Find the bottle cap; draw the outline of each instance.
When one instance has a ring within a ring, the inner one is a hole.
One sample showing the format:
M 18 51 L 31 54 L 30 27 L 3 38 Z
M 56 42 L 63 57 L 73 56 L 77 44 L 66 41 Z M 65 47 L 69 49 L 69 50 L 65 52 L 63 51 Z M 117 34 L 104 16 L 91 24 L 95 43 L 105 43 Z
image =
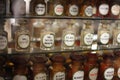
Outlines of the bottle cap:
M 65 62 L 65 57 L 64 57 L 60 54 L 56 54 L 52 56 L 51 59 L 52 62 Z

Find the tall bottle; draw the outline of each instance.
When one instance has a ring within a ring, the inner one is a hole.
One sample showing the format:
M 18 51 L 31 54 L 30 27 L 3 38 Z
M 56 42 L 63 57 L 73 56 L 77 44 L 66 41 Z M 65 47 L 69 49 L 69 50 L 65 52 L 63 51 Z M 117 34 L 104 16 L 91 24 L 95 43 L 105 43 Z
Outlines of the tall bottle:
M 20 29 L 15 32 L 15 47 L 16 51 L 25 51 L 25 52 L 30 50 L 30 43 L 31 39 L 29 30 L 27 29 L 27 25 L 25 20 L 20 20 L 19 24 L 20 22 Z
M 31 3 L 31 7 L 30 5 L 31 9 L 32 10 L 30 10 L 32 15 L 35 15 L 42 16 L 46 14 L 46 5 L 45 0 L 32 0 Z
M 44 24 L 46 25 L 45 29 L 42 30 L 40 34 L 40 40 L 41 38 L 40 45 L 40 49 L 45 50 L 50 50 L 54 49 L 55 43 L 55 34 L 51 29 L 51 21 L 50 23 L 49 21 Z
M 4 22 L 1 18 L 0 22 L 1 20 L 0 27 L 0 53 L 2 53 L 7 52 L 8 46 L 8 34 L 5 30 L 4 32 Z
M 87 48 L 85 49 L 91 48 L 93 41 L 94 32 L 93 27 L 91 24 L 91 22 L 87 22 L 83 27 L 82 32 L 81 30 L 80 43 L 80 47 L 85 48 L 83 49 Z

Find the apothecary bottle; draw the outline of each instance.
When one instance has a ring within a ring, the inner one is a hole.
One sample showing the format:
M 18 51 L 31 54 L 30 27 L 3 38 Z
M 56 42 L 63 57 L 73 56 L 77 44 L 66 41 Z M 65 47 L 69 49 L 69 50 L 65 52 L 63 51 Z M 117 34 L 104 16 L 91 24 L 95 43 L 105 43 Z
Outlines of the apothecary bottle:
M 105 47 L 109 47 L 109 46 L 111 43 L 111 36 L 110 32 L 109 25 L 107 22 L 103 22 L 99 24 L 98 31 L 98 45 L 101 45 Z
M 51 22 L 47 21 L 49 22 L 45 22 L 45 26 L 46 24 L 45 29 L 42 30 L 40 34 L 40 40 L 41 38 L 40 45 L 40 49 L 45 50 L 53 50 L 55 46 L 55 34 L 51 29 Z
M 32 15 L 35 15 L 42 16 L 46 14 L 46 5 L 45 0 L 32 0 L 31 3 L 30 8 L 31 6 L 31 10 L 30 10 Z
M 25 20 L 20 20 L 19 19 L 20 29 L 15 32 L 15 47 L 16 51 L 25 51 L 25 52 L 30 50 L 30 45 L 31 39 L 29 30 L 27 28 L 27 21 Z
M 113 57 L 113 53 L 104 53 L 102 62 L 100 63 L 99 74 L 99 79 L 97 80 L 113 80 L 114 74 L 115 69 L 114 71 Z
M 0 53 L 2 53 L 7 52 L 8 46 L 8 34 L 5 30 L 4 32 L 4 21 L 2 20 L 0 20 L 1 21 L 0 26 Z
M 76 36 L 76 32 L 72 26 L 74 25 L 70 24 L 69 24 L 67 28 L 63 30 L 62 35 L 62 41 L 61 48 L 64 49 L 74 49 L 75 47 Z
M 60 54 L 56 54 L 51 57 L 52 64 L 50 68 L 50 80 L 66 80 L 66 70 L 64 66 L 65 58 Z
M 70 65 L 69 64 L 70 69 L 68 69 L 67 74 L 67 80 L 84 80 L 84 69 L 83 60 L 83 56 L 79 54 L 75 53 L 72 53 L 70 56 L 72 61 Z
M 33 63 L 32 69 L 33 75 L 33 80 L 48 80 L 49 74 L 48 75 L 48 70 L 46 64 L 47 58 L 43 56 L 38 55 L 34 55 L 32 59 L 31 60 Z
M 98 62 L 97 64 L 98 58 L 97 53 L 93 52 L 88 53 L 86 55 L 86 59 L 84 65 L 85 77 L 84 75 L 85 80 L 98 80 L 98 74 L 99 76 L 98 72 L 99 68 L 98 67 Z
M 94 32 L 93 27 L 91 23 L 92 22 L 86 22 L 83 26 L 83 28 L 81 32 L 80 41 L 80 47 L 85 49 L 86 47 L 86 49 L 91 48 L 93 41 Z

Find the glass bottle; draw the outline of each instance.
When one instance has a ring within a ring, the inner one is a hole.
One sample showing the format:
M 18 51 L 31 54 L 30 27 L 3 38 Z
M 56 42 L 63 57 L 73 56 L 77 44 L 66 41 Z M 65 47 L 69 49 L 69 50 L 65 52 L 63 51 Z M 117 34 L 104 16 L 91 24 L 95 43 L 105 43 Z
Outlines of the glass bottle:
M 52 65 L 50 68 L 50 80 L 66 80 L 66 74 L 65 70 L 66 70 L 64 66 L 65 59 L 62 55 L 58 54 L 56 54 L 51 57 Z
M 45 29 L 42 30 L 40 34 L 40 40 L 41 38 L 40 47 L 42 50 L 50 50 L 54 49 L 55 43 L 55 34 L 51 29 L 51 22 L 45 22 L 45 26 L 46 24 Z
M 76 34 L 76 33 L 73 27 L 72 26 L 74 25 L 70 24 L 68 26 L 70 27 L 67 27 L 67 28 L 63 30 L 62 35 L 62 41 L 61 48 L 64 49 L 74 49 L 75 48 Z
M 8 44 L 8 34 L 5 30 L 4 32 L 4 21 L 2 20 L 0 20 L 1 21 L 0 26 L 0 53 L 2 53 L 7 52 Z
M 98 27 L 98 45 L 101 45 L 105 47 L 109 47 L 109 46 L 111 42 L 110 38 L 111 39 L 110 29 L 109 31 L 109 26 L 107 25 L 110 25 L 106 22 L 103 22 L 99 24 L 101 25 Z
M 93 27 L 91 24 L 91 22 L 87 22 L 83 27 L 82 32 L 81 30 L 80 43 L 80 47 L 84 49 L 87 48 L 85 49 L 91 48 L 93 41 L 94 32 Z
M 86 60 L 84 64 L 85 78 L 85 80 L 98 80 L 98 65 L 97 60 L 98 62 L 98 57 L 96 53 L 91 52 L 87 54 L 86 55 Z
M 30 5 L 31 9 L 31 14 L 34 15 L 42 16 L 46 14 L 46 4 L 44 0 L 32 0 L 31 3 L 31 7 Z
M 20 27 L 20 29 L 15 32 L 15 47 L 16 51 L 29 51 L 30 49 L 30 43 L 31 39 L 29 30 L 27 28 L 26 30 L 27 24 L 25 20 L 21 20 L 19 21 Z
M 84 70 L 83 61 L 83 56 L 79 54 L 75 53 L 72 53 L 70 56 L 72 61 L 70 65 L 70 68 L 67 73 L 67 80 L 84 80 L 84 72 L 83 68 Z
M 6 1 L 4 0 L 0 0 L 0 15 L 2 16 L 6 14 Z
M 67 16 L 78 16 L 79 14 L 79 4 L 78 0 L 68 0 L 67 10 L 66 8 L 67 12 L 66 10 Z
M 114 73 L 114 69 L 113 58 L 113 53 L 104 53 L 102 62 L 100 63 L 99 74 L 99 79 L 97 80 L 113 80 Z
M 13 56 L 11 59 L 12 63 L 13 61 L 14 67 L 14 75 L 12 80 L 28 80 L 28 70 L 27 65 L 28 61 L 28 57 L 26 56 L 20 55 L 22 56 Z
M 111 13 L 110 17 L 115 18 L 119 18 L 120 10 L 120 1 L 118 0 L 111 0 L 110 6 L 111 10 L 110 8 L 110 15 Z
M 116 24 L 116 25 L 114 29 L 113 30 L 113 34 L 112 32 L 113 36 L 113 45 L 119 45 L 120 43 L 120 23 L 118 22 L 114 24 Z
M 105 17 L 109 17 L 110 9 L 109 1 L 107 0 L 100 0 L 102 1 L 98 1 L 98 10 L 97 8 L 98 12 L 97 10 L 98 14 L 97 12 L 98 17 L 104 18 Z
M 47 58 L 43 57 L 44 56 L 35 55 L 32 60 L 33 64 L 33 68 L 32 66 L 33 70 L 33 80 L 48 80 L 48 71 L 46 65 Z

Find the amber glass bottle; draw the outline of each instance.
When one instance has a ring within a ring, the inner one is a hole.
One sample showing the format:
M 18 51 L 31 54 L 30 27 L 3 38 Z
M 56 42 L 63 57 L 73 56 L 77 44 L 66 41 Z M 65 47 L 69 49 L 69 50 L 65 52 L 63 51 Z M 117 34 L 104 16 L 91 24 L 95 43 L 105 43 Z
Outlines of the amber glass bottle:
M 85 79 L 83 80 L 97 80 L 98 76 L 98 63 L 97 62 L 98 58 L 96 53 L 91 53 L 93 52 L 89 53 L 86 55 L 86 59 L 87 59 L 85 62 L 84 67 L 85 75 Z
M 52 66 L 50 68 L 50 80 L 66 80 L 66 71 L 65 73 L 66 70 L 64 66 L 65 59 L 62 55 L 58 54 L 54 55 L 51 57 L 52 62 Z
M 32 59 L 33 65 L 32 70 L 33 68 L 33 80 L 48 80 L 48 72 L 45 62 L 46 64 L 47 58 L 37 55 L 35 55 Z
M 71 58 L 72 62 L 71 63 L 70 68 L 67 73 L 67 80 L 84 80 L 84 76 L 83 63 L 83 56 L 79 54 L 73 53 L 72 55 L 71 53 Z
M 114 72 L 113 59 L 113 54 L 111 53 L 104 53 L 102 62 L 100 63 L 99 74 L 99 79 L 97 80 L 113 80 Z

